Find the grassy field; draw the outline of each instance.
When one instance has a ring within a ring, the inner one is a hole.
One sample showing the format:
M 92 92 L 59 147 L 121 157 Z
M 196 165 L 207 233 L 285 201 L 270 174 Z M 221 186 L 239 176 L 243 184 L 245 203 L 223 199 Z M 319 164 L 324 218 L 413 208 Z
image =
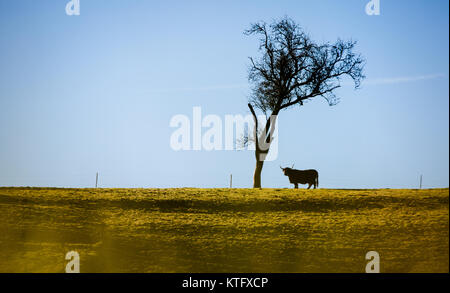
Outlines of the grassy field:
M 449 189 L 415 190 L 365 190 L 219 189 L 84 189 L 28 188 L 0 188 L 0 272 L 64 272 L 66 263 L 65 254 L 73 249 L 80 254 L 81 272 L 365 272 L 365 253 L 373 249 L 380 254 L 381 272 L 449 272 Z

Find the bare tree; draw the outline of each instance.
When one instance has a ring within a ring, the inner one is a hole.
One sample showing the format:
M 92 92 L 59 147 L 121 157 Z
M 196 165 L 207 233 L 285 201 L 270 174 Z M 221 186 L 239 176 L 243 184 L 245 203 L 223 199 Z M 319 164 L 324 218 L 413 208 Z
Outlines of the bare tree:
M 254 173 L 253 188 L 261 188 L 261 174 L 264 162 L 272 143 L 276 119 L 280 111 L 296 105 L 303 106 L 303 101 L 320 96 L 326 99 L 330 106 L 337 104 L 339 100 L 333 92 L 341 86 L 341 77 L 348 76 L 354 81 L 355 89 L 359 87 L 361 81 L 364 77 L 363 73 L 364 61 L 360 55 L 353 52 L 356 42 L 352 41 L 343 41 L 339 39 L 333 44 L 328 43 L 320 44 L 313 42 L 307 34 L 292 20 L 286 17 L 269 25 L 263 22 L 252 24 L 250 29 L 244 31 L 246 35 L 260 35 L 260 43 L 259 50 L 263 55 L 256 61 L 250 57 L 251 64 L 249 72 L 249 80 L 253 85 L 253 90 L 248 106 L 254 118 L 255 124 L 254 132 L 256 165 Z M 258 123 L 255 108 L 261 110 L 267 117 L 264 128 L 260 129 Z

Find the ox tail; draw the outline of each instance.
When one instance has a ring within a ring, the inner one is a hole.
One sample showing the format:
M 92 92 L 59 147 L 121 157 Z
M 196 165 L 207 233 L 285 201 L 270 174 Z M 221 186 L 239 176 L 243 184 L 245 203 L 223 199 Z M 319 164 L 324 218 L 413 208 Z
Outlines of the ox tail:
M 319 188 L 319 175 L 317 174 L 315 181 L 316 179 L 316 187 Z

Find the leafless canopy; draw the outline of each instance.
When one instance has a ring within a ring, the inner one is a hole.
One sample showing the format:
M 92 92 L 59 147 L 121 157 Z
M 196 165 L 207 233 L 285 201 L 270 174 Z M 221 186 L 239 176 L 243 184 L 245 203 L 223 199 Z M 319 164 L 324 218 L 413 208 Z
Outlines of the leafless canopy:
M 324 97 L 331 106 L 339 102 L 333 91 L 341 86 L 341 78 L 348 75 L 354 82 L 356 89 L 364 77 L 362 72 L 364 64 L 362 57 L 353 52 L 356 42 L 338 40 L 333 44 L 328 43 L 322 44 L 314 43 L 304 31 L 294 22 L 288 18 L 284 18 L 269 25 L 263 22 L 254 24 L 244 34 L 249 35 L 257 35 L 261 37 L 259 50 L 263 53 L 258 62 L 250 57 L 251 65 L 248 78 L 254 85 L 253 92 L 250 102 L 253 106 L 260 109 L 266 114 L 278 115 L 279 111 L 294 105 L 303 105 L 303 101 L 319 96 Z

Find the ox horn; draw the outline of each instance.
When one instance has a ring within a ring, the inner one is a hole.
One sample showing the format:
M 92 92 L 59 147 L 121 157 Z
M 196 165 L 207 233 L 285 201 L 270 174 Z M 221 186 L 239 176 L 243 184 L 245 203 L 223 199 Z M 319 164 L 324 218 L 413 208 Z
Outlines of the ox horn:
M 293 170 L 295 164 L 293 164 L 292 167 Z

